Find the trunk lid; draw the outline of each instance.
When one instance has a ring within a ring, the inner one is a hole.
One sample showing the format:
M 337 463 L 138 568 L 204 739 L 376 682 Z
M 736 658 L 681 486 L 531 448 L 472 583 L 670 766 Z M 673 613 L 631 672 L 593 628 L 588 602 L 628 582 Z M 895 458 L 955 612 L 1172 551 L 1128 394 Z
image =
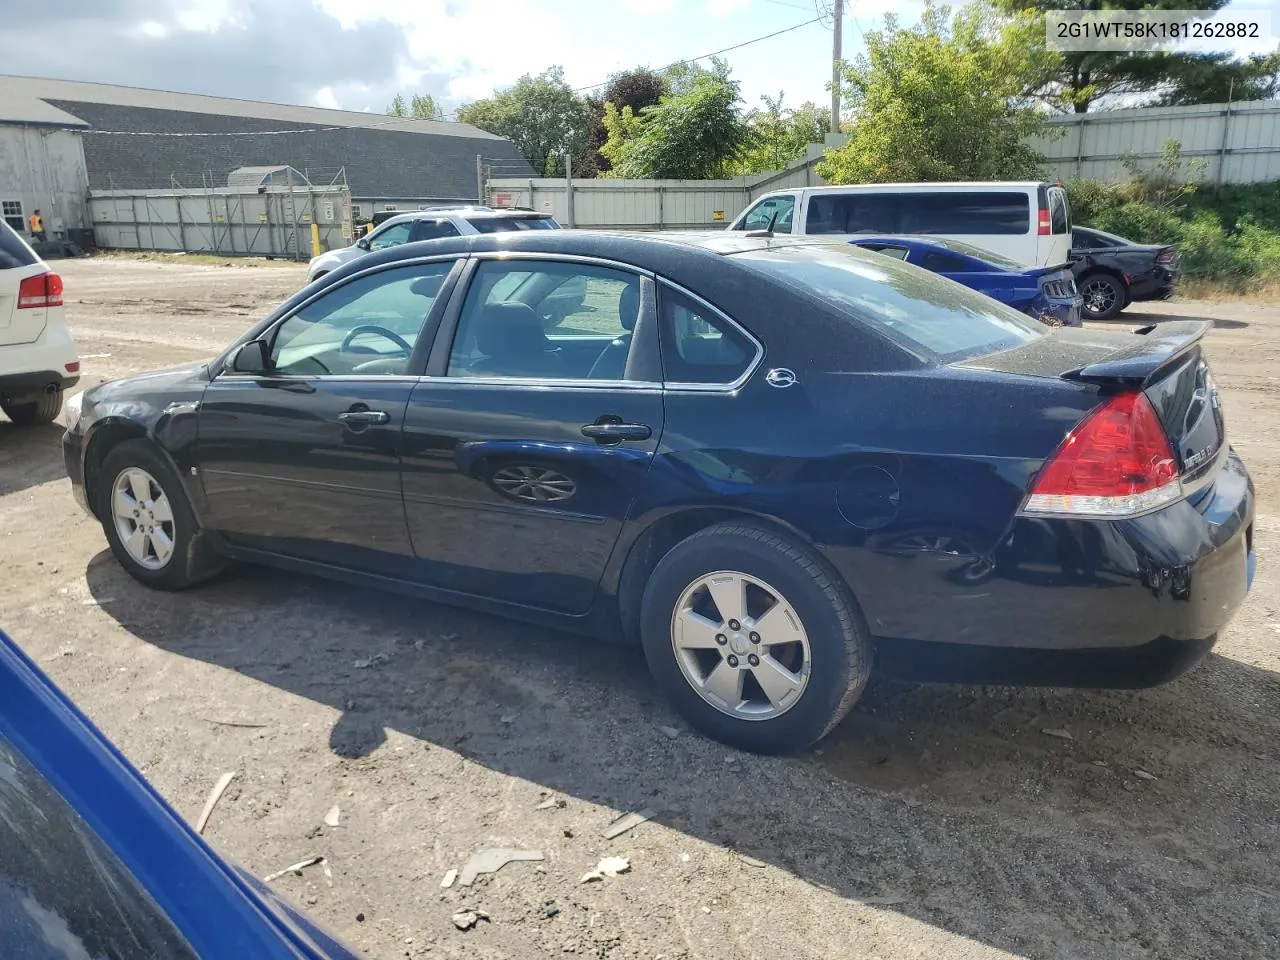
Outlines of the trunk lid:
M 957 365 L 1035 377 L 1060 379 L 1095 386 L 1101 395 L 1138 390 L 1144 392 L 1157 414 L 1177 458 L 1185 482 L 1206 476 L 1227 453 L 1226 432 L 1218 393 L 1200 344 L 1212 324 L 1206 321 L 1171 321 L 1123 333 L 1109 331 L 1064 329 L 1008 351 L 964 361 Z
M 19 308 L 19 291 L 24 280 L 50 272 L 42 261 L 33 264 L 0 269 L 0 346 L 20 345 L 35 342 L 43 333 L 47 323 L 49 308 L 43 306 Z

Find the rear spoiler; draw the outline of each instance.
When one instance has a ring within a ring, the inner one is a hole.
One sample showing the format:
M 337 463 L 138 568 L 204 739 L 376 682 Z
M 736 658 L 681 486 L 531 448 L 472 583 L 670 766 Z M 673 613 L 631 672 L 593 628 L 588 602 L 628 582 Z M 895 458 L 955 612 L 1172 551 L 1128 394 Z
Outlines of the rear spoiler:
M 1029 275 L 1039 277 L 1054 272 L 1072 270 L 1074 265 L 1071 261 L 1068 261 L 1056 264 L 1030 268 L 1026 270 Z
M 1142 385 L 1152 380 L 1159 371 L 1175 362 L 1198 344 L 1212 327 L 1212 321 L 1192 320 L 1181 320 L 1149 325 L 1135 330 L 1133 341 L 1105 358 L 1062 374 L 1062 379 L 1108 385 Z

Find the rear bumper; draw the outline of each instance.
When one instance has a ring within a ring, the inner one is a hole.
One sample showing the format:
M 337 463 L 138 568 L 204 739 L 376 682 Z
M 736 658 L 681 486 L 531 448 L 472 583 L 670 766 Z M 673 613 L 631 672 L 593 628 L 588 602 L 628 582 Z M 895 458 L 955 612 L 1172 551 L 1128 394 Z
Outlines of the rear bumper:
M 1158 265 L 1151 273 L 1132 279 L 1129 289 L 1129 300 L 1134 301 L 1142 301 L 1166 299 L 1173 295 L 1176 289 L 1176 271 Z
M 1166 681 L 1191 666 L 1210 649 L 1247 594 L 1253 575 L 1254 488 L 1242 461 L 1232 451 L 1212 485 L 1195 497 L 1133 520 L 1105 521 L 1019 517 L 994 551 L 985 554 L 957 547 L 968 538 L 963 531 L 924 539 L 948 544 L 946 550 L 881 554 L 878 564 L 849 556 L 833 558 L 855 588 L 878 644 L 880 664 L 891 672 L 920 679 L 1134 688 Z
M 1033 317 L 1054 325 L 1077 327 L 1082 326 L 1082 315 L 1083 299 L 1078 297 L 1067 300 L 1040 296 L 1036 298 L 1024 308 L 1024 312 Z
M 84 459 L 84 437 L 80 434 L 69 430 L 64 433 L 62 441 L 64 464 L 72 489 L 73 496 L 79 506 L 89 515 L 94 516 L 88 500 L 85 484 Z
M 0 398 L 28 396 L 55 389 L 67 390 L 79 381 L 79 375 L 49 370 L 39 371 L 8 374 L 0 374 Z

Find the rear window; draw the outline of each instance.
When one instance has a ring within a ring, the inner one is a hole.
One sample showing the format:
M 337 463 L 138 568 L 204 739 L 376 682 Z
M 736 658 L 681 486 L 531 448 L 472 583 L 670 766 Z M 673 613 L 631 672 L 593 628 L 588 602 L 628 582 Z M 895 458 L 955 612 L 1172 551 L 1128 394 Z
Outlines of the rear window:
M 0 221 L 0 269 L 8 269 L 29 266 L 37 262 L 37 258 L 32 251 L 20 237 L 6 224 Z
M 481 233 L 491 233 L 527 230 L 554 229 L 558 228 L 558 224 L 552 217 L 494 217 L 490 218 L 479 218 L 468 221 Z
M 810 197 L 805 231 L 810 234 L 873 233 L 979 235 L 1026 235 L 1030 230 L 1031 205 L 1027 191 L 961 191 L 957 192 L 816 194 Z
M 915 354 L 946 362 L 1008 349 L 1045 335 L 1046 328 L 1031 318 L 984 295 L 913 267 L 845 244 L 824 244 L 760 249 L 734 255 L 735 260 L 770 277 L 775 282 L 818 297 L 852 318 L 886 334 Z
M 929 242 L 980 261 L 998 270 L 1011 270 L 1020 272 L 1026 269 L 1025 265 L 978 246 L 949 238 L 933 238 Z

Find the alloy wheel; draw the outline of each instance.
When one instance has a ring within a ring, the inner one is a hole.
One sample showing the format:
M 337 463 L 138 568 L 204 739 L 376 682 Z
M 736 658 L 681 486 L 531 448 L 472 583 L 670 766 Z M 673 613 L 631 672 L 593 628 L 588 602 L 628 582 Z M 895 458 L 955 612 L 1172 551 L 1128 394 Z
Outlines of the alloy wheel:
M 811 670 L 810 644 L 805 629 L 794 608 L 778 590 L 758 578 L 736 571 L 721 571 L 702 576 L 685 587 L 675 607 L 671 623 L 671 640 L 675 658 L 687 682 L 709 705 L 735 718 L 754 721 L 775 719 L 798 703 L 808 683 Z
M 119 539 L 131 558 L 146 569 L 159 570 L 165 567 L 173 555 L 175 535 L 173 512 L 169 499 L 154 477 L 140 467 L 130 467 L 121 471 L 113 484 L 111 506 L 114 523 Z
M 1116 302 L 1117 295 L 1114 287 L 1111 283 L 1101 280 L 1093 280 L 1086 284 L 1083 293 L 1085 307 L 1091 313 L 1097 315 L 1106 314 Z

